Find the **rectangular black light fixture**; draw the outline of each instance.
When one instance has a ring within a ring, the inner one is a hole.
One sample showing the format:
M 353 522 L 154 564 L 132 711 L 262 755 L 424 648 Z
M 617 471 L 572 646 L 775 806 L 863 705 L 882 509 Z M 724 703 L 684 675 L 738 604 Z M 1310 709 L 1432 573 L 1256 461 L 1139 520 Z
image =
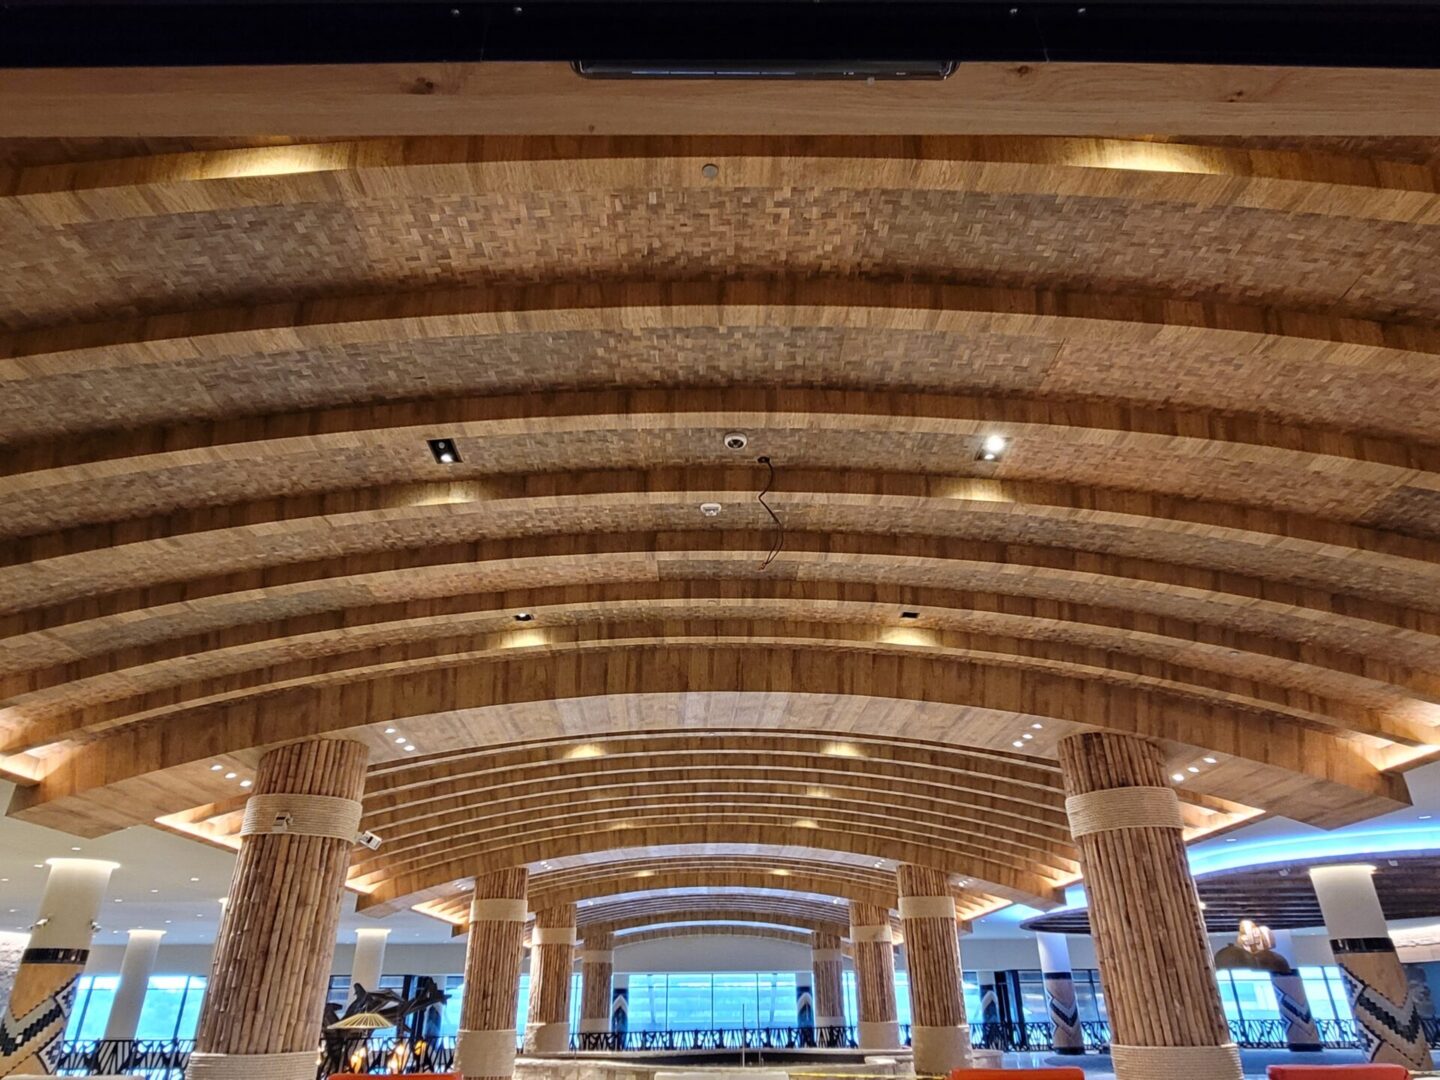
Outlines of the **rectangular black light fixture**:
M 448 438 L 438 438 L 426 440 L 435 461 L 439 464 L 455 464 L 461 460 L 456 446 L 453 440 Z
M 909 610 L 905 610 L 900 613 L 900 617 L 903 619 L 918 619 L 920 615 L 919 611 Z
M 606 79 L 697 79 L 718 80 L 855 81 L 944 80 L 952 74 L 957 65 L 950 60 L 765 61 L 594 61 L 582 60 L 573 62 L 572 69 L 582 77 Z

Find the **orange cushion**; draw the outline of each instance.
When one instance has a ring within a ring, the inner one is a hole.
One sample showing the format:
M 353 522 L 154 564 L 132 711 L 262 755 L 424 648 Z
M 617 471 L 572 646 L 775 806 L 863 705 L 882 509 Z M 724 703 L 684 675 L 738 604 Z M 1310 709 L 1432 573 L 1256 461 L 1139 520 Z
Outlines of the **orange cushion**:
M 406 1080 L 460 1080 L 460 1073 L 414 1073 L 405 1075 Z M 329 1080 L 377 1080 L 374 1076 L 367 1074 L 357 1074 L 337 1073 L 330 1076 Z
M 1386 1063 L 1360 1063 L 1333 1065 L 1269 1065 L 1268 1070 L 1269 1080 L 1409 1080 L 1409 1071 L 1401 1065 Z
M 1084 1080 L 1084 1072 L 1080 1068 L 1071 1066 L 1031 1069 L 1002 1069 L 980 1068 L 952 1070 L 949 1080 L 1012 1080 L 1029 1077 L 1033 1080 Z

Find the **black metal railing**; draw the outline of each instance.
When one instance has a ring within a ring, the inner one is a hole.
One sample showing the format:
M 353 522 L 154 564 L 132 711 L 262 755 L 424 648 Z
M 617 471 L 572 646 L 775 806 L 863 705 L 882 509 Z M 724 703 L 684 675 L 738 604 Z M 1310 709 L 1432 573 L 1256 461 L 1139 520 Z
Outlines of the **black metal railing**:
M 756 1028 L 711 1028 L 662 1031 L 588 1032 L 573 1034 L 569 1049 L 581 1052 L 717 1052 L 751 1050 L 858 1049 L 855 1027 L 773 1026 Z M 60 1075 L 139 1074 L 151 1080 L 182 1080 L 194 1043 L 188 1040 L 70 1040 L 59 1044 L 54 1071 Z M 456 1038 L 398 1039 L 373 1037 L 331 1042 L 317 1053 L 319 1080 L 336 1073 L 395 1074 L 453 1072 Z M 1054 1029 L 1050 1023 L 988 1022 L 970 1024 L 971 1042 L 977 1048 L 1011 1052 L 1050 1053 Z M 1281 1020 L 1249 1020 L 1229 1022 L 1231 1038 L 1244 1049 L 1282 1049 L 1286 1046 L 1285 1025 Z M 1320 1020 L 1316 1022 L 1322 1046 L 1328 1049 L 1353 1049 L 1360 1045 L 1356 1023 L 1349 1020 Z M 1086 1052 L 1109 1052 L 1110 1028 L 1105 1022 L 1087 1021 L 1080 1024 Z M 1440 1019 L 1424 1019 L 1421 1025 L 1430 1048 L 1440 1050 Z M 909 1025 L 900 1025 L 901 1040 L 909 1045 Z
M 142 1074 L 155 1080 L 179 1080 L 183 1075 L 194 1047 L 193 1040 L 101 1040 L 64 1041 L 60 1044 L 54 1067 L 56 1073 L 64 1075 L 91 1075 Z
M 846 1026 L 824 1027 L 796 1026 L 787 1027 L 674 1029 L 666 1031 L 583 1032 L 572 1035 L 571 1050 L 584 1052 L 662 1052 L 852 1048 L 856 1046 L 855 1028 Z

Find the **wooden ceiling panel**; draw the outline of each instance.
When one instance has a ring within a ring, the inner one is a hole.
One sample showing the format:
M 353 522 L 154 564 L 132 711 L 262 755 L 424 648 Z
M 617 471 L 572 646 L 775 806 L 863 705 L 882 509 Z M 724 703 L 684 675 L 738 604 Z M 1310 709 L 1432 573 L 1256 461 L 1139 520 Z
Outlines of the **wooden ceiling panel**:
M 1046 905 L 1078 869 L 1059 808 L 1054 742 L 1070 732 L 1106 727 L 1154 737 L 1184 776 L 1187 820 L 1196 836 L 1271 810 L 1323 826 L 1355 821 L 1404 804 L 1402 769 L 1440 753 L 1440 259 L 1440 180 L 1427 147 L 1412 143 L 989 137 L 922 139 L 406 139 L 112 144 L 0 149 L 0 227 L 7 237 L 0 323 L 0 769 L 20 783 L 12 814 L 89 835 L 148 819 L 217 843 L 232 843 L 238 796 L 209 767 L 249 768 L 268 745 L 328 732 L 372 746 L 367 819 L 388 845 L 356 856 L 350 881 L 374 913 L 411 903 L 453 920 L 475 872 L 525 863 L 538 894 L 577 903 L 654 883 L 647 913 L 685 918 L 673 890 L 790 887 L 767 911 L 806 919 L 838 897 L 890 904 L 897 858 L 950 870 L 963 915 L 1018 898 Z M 440 466 L 424 441 L 455 438 L 463 462 Z M 722 448 L 728 430 L 750 436 L 742 455 Z M 980 452 L 988 436 L 1007 440 L 995 463 Z

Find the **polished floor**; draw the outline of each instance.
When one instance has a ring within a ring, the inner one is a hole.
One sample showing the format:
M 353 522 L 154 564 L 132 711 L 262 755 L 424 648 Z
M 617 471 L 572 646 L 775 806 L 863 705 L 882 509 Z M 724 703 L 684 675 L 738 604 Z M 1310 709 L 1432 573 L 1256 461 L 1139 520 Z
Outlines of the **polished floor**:
M 1363 1056 L 1358 1050 L 1331 1050 L 1318 1053 L 1296 1053 L 1280 1050 L 1242 1050 L 1241 1055 L 1245 1078 L 1264 1078 L 1270 1064 L 1310 1064 L 1333 1065 L 1356 1063 L 1363 1060 Z M 1085 1055 L 1077 1057 L 1064 1057 L 1048 1054 L 1006 1054 L 1005 1067 L 1018 1068 L 1069 1065 L 1081 1068 L 1087 1074 L 1087 1080 L 1110 1080 L 1115 1076 L 1109 1055 Z

